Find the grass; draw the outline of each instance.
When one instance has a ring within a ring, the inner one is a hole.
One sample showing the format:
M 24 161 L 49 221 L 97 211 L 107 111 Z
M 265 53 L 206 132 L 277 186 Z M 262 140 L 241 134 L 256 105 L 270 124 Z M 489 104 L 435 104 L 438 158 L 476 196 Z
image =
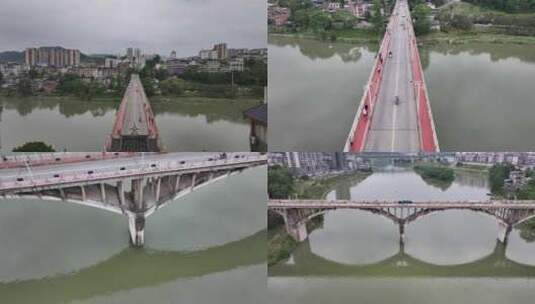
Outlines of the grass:
M 289 258 L 293 250 L 297 247 L 298 243 L 291 237 L 286 233 L 284 226 L 278 226 L 278 227 L 268 230 L 268 266 L 274 265 L 282 260 Z
M 377 43 L 381 40 L 381 36 L 369 30 L 363 29 L 338 29 L 327 32 L 323 38 L 321 34 L 314 32 L 310 30 L 294 32 L 278 32 L 270 31 L 269 35 L 273 37 L 287 37 L 320 40 L 330 41 L 331 34 L 337 38 L 333 41 L 339 42 L 352 43 Z
M 371 172 L 364 172 L 358 171 L 350 174 L 332 176 L 319 179 L 299 180 L 296 183 L 296 189 L 297 197 L 303 199 L 318 199 L 323 198 L 340 182 L 349 180 L 353 183 L 355 183 L 365 179 L 365 178 L 371 174 Z
M 491 33 L 487 33 L 471 31 L 458 31 L 440 32 L 436 31 L 424 36 L 420 36 L 417 38 L 419 43 L 426 44 L 433 44 L 445 42 L 451 44 L 483 43 L 508 44 L 531 45 L 535 44 L 535 37 L 529 36 L 522 36 Z

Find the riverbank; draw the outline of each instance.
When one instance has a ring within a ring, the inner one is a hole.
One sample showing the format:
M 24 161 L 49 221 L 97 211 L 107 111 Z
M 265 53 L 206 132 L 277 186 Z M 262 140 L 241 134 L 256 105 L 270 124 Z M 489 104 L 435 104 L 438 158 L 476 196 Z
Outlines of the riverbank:
M 379 43 L 381 38 L 379 35 L 368 30 L 360 29 L 345 29 L 343 30 L 336 30 L 323 34 L 315 33 L 311 31 L 289 32 L 277 32 L 271 31 L 268 33 L 268 37 L 284 37 L 289 38 L 308 39 L 324 41 L 347 43 Z
M 298 198 L 305 199 L 321 199 L 325 198 L 328 193 L 339 183 L 343 181 L 347 182 L 348 181 L 352 183 L 357 183 L 363 180 L 373 172 L 356 171 L 348 174 L 339 175 L 316 179 L 300 179 L 296 181 L 296 194 Z
M 293 238 L 289 236 L 285 230 L 283 223 L 274 228 L 268 229 L 267 237 L 268 241 L 268 266 L 274 265 L 282 260 L 289 258 L 291 254 L 298 244 Z
M 239 96 L 235 98 L 221 97 L 186 96 L 168 96 L 158 95 L 149 98 L 151 104 L 163 103 L 162 104 L 168 103 L 173 104 L 181 103 L 196 104 L 219 103 L 232 103 L 241 104 L 247 106 L 251 106 L 259 103 L 262 97 L 248 96 Z M 77 102 L 98 103 L 114 103 L 119 104 L 123 97 L 107 96 L 103 96 L 95 97 L 90 100 L 81 99 L 78 96 L 72 95 L 39 94 L 27 96 L 0 95 L 0 102 L 3 100 L 13 100 L 15 99 L 23 101 L 40 101 L 47 102 L 45 101 L 68 102 L 73 101 Z
M 483 43 L 506 44 L 529 45 L 535 45 L 535 37 L 529 36 L 521 36 L 501 34 L 486 33 L 467 31 L 460 31 L 440 32 L 436 31 L 426 35 L 417 37 L 418 44 L 431 45 L 442 43 L 457 45 L 473 43 Z

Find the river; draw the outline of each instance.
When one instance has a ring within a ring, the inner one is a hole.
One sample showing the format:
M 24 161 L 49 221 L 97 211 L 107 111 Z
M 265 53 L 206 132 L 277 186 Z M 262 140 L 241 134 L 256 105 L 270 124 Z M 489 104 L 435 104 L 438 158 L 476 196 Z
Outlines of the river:
M 0 103 L 4 108 L 1 114 L 0 135 L 2 149 L 6 152 L 29 141 L 43 141 L 48 144 L 52 144 L 57 151 L 100 151 L 112 130 L 118 103 L 109 101 L 86 101 L 69 98 L 64 99 L 36 97 L 18 98 L 0 97 Z M 212 99 L 211 100 L 179 98 L 171 102 L 160 101 L 151 103 L 163 146 L 168 151 L 249 151 L 249 126 L 241 111 L 256 104 L 254 101 L 236 101 Z
M 130 248 L 126 218 L 97 209 L 62 203 L 34 200 L 0 200 L 0 302 L 7 303 L 253 303 L 265 296 L 266 275 L 265 256 L 265 231 L 266 171 L 265 166 L 247 170 L 194 192 L 168 205 L 148 218 L 145 235 L 146 243 L 143 249 Z
M 336 210 L 325 213 L 322 225 L 309 234 L 309 239 L 298 245 L 290 258 L 269 268 L 268 293 L 274 303 L 399 303 L 415 304 L 478 303 L 532 303 L 533 290 L 535 286 L 535 242 L 523 239 L 518 228 L 514 228 L 506 245 L 497 241 L 498 223 L 493 217 L 472 211 L 451 210 L 432 213 L 406 225 L 404 242 L 400 243 L 398 227 L 387 218 L 363 211 Z M 440 187 L 425 181 L 408 167 L 387 166 L 380 169 L 358 184 L 338 187 L 328 194 L 327 198 L 380 199 L 427 199 L 431 200 L 486 199 L 489 188 L 486 174 L 457 171 L 455 180 L 449 185 Z
M 442 44 L 420 47 L 422 63 L 441 151 L 530 151 L 535 149 L 535 143 L 525 139 L 530 138 L 535 123 L 530 114 L 535 112 L 532 83 L 535 78 L 535 56 L 531 48 L 523 45 L 491 44 L 474 43 L 463 45 L 452 45 Z M 283 37 L 269 37 L 269 79 L 270 151 L 338 151 L 343 147 L 372 67 L 377 46 L 334 43 Z

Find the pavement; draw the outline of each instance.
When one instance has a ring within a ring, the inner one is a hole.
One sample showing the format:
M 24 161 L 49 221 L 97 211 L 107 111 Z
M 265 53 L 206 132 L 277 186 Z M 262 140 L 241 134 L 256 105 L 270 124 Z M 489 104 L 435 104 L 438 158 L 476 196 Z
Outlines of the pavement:
M 139 75 L 133 74 L 129 84 L 125 93 L 127 100 L 125 111 L 123 126 L 121 131 L 121 135 L 148 135 L 149 131 L 147 119 L 144 109 L 144 105 L 148 103 Z
M 418 127 L 417 107 L 412 84 L 412 78 L 409 49 L 409 33 L 407 29 L 410 24 L 407 20 L 410 16 L 406 2 L 400 2 L 397 13 L 397 17 L 392 28 L 392 39 L 391 44 L 392 58 L 387 58 L 384 69 L 377 101 L 375 105 L 370 127 L 366 140 L 364 151 L 399 152 L 416 152 L 420 150 Z M 399 104 L 395 104 L 395 96 L 399 96 Z

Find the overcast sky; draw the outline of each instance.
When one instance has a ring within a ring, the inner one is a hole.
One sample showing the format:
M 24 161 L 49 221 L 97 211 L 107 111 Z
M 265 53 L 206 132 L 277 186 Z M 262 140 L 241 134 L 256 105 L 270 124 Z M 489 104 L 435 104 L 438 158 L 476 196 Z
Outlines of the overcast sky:
M 267 38 L 266 0 L 0 0 L 0 51 L 13 50 L 21 50 L 31 46 L 62 46 L 68 48 L 76 48 L 85 53 L 124 53 L 127 46 L 138 47 L 146 53 L 157 53 L 168 56 L 171 50 L 176 50 L 178 56 L 194 55 L 202 48 L 211 48 L 216 42 L 227 42 L 230 47 L 246 47 L 250 48 L 265 47 Z

